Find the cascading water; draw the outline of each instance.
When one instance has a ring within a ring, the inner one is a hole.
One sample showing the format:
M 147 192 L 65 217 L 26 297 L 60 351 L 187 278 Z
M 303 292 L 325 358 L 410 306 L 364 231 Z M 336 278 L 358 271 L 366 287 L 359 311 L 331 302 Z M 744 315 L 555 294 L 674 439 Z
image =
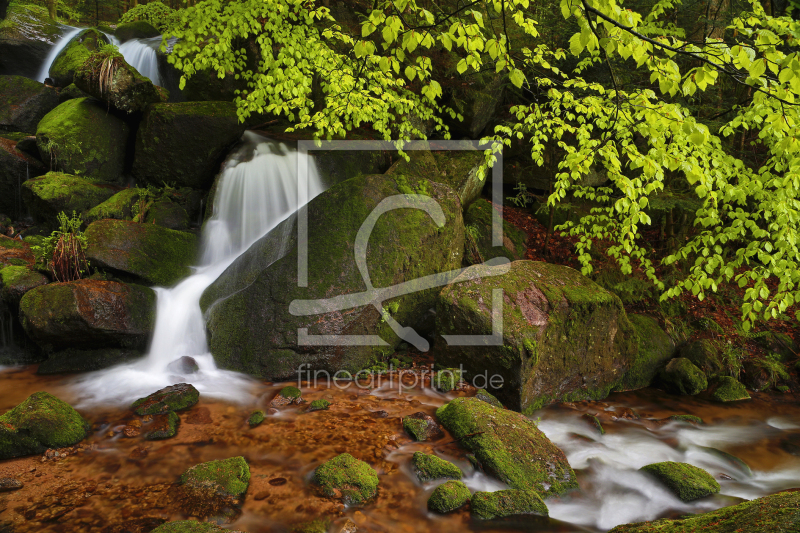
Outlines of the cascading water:
M 295 152 L 254 133 L 245 132 L 243 145 L 230 156 L 225 164 L 214 202 L 215 212 L 204 228 L 202 239 L 202 261 L 196 272 L 173 288 L 157 288 L 156 324 L 149 354 L 140 361 L 89 374 L 81 379 L 76 386 L 84 404 L 109 403 L 123 403 L 177 382 L 191 382 L 204 394 L 235 401 L 244 401 L 249 397 L 252 380 L 240 374 L 217 369 L 207 347 L 204 322 L 199 303 L 203 291 L 240 255 L 259 239 L 325 189 L 313 163 L 309 164 L 308 193 L 299 194 Z M 183 356 L 193 357 L 201 370 L 182 376 L 169 364 Z M 276 247 L 274 262 L 288 251 L 285 245 Z M 287 242 L 289 236 L 284 234 L 283 243 Z
M 69 43 L 77 35 L 85 28 L 79 28 L 67 26 L 66 28 L 66 32 L 53 46 L 48 55 L 45 59 L 39 72 L 37 75 L 36 80 L 43 83 L 49 76 L 49 71 L 52 64 L 60 53 Z
M 157 51 L 162 42 L 162 36 L 144 39 L 131 39 L 121 44 L 116 37 L 106 34 L 113 44 L 117 45 L 126 62 L 138 71 L 138 72 L 152 81 L 154 85 L 161 86 L 161 80 L 158 67 L 157 55 Z

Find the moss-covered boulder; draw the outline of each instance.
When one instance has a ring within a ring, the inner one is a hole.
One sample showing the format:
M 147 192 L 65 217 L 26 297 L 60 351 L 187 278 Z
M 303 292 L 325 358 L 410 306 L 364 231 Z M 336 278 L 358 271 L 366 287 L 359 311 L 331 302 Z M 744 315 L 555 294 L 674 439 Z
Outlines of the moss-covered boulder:
M 162 440 L 174 437 L 177 433 L 180 422 L 180 418 L 173 410 L 165 414 L 155 415 L 145 434 L 145 440 Z
M 88 242 L 86 256 L 93 266 L 130 276 L 149 284 L 164 286 L 173 285 L 183 278 L 190 274 L 190 265 L 195 264 L 197 251 L 197 239 L 194 234 L 176 231 L 153 224 L 141 224 L 129 221 L 113 220 L 100 220 L 89 225 L 85 232 Z
M 184 472 L 180 477 L 180 482 L 184 506 L 187 511 L 198 516 L 210 516 L 241 505 L 248 487 L 251 475 L 249 465 L 242 456 L 221 460 L 215 460 L 195 465 Z
M 141 416 L 148 415 L 163 414 L 171 412 L 185 410 L 195 405 L 199 400 L 199 392 L 192 384 L 180 383 L 162 389 L 146 397 L 138 399 L 132 404 L 131 409 L 137 414 Z
M 744 385 L 734 378 L 729 376 L 721 376 L 716 380 L 711 396 L 713 400 L 721 402 L 728 402 L 751 399 Z
M 135 361 L 144 355 L 144 349 L 118 348 L 82 349 L 68 348 L 63 350 L 56 351 L 48 354 L 47 359 L 37 367 L 37 374 L 44 375 L 77 373 L 93 371 Z
M 482 150 L 471 150 L 449 151 L 436 151 L 432 152 L 439 171 L 438 177 L 434 180 L 448 185 L 456 191 L 464 209 L 468 208 L 473 202 L 480 198 L 481 192 L 484 186 L 489 180 L 492 170 L 487 168 L 483 180 L 478 175 L 478 171 L 485 158 Z
M 547 517 L 549 513 L 545 504 L 537 492 L 528 490 L 507 489 L 494 492 L 475 492 L 470 501 L 470 509 L 472 516 L 482 520 L 486 520 L 524 516 L 534 516 Z
M 145 113 L 137 133 L 133 172 L 138 180 L 160 186 L 165 182 L 202 189 L 209 189 L 227 152 L 242 136 L 246 125 L 239 123 L 234 102 L 186 102 L 182 103 L 164 103 L 151 105 Z
M 478 389 L 475 396 L 476 398 L 489 404 L 499 409 L 503 409 L 504 407 L 500 401 L 496 397 L 490 393 L 485 389 Z
M 421 452 L 415 452 L 411 462 L 415 473 L 421 482 L 426 482 L 441 479 L 445 479 L 460 480 L 463 476 L 462 472 L 456 465 L 434 455 Z
M 544 435 L 534 422 L 517 412 L 498 409 L 475 398 L 457 398 L 437 409 L 437 417 L 459 443 L 473 453 L 484 470 L 515 489 L 534 490 L 541 495 L 558 495 L 577 486 L 577 479 L 563 452 Z
M 779 354 L 781 362 L 787 362 L 795 359 L 800 351 L 797 344 L 792 337 L 785 333 L 774 331 L 769 331 L 762 335 L 756 338 L 756 342 L 768 352 Z
M 528 412 L 554 402 L 604 398 L 620 383 L 636 354 L 637 338 L 618 297 L 607 291 L 569 267 L 530 261 L 516 261 L 508 265 L 493 266 L 476 265 L 469 268 L 439 294 L 436 304 L 436 332 L 440 335 L 491 335 L 493 330 L 492 308 L 502 306 L 502 344 L 491 346 L 477 345 L 459 346 L 437 341 L 434 354 L 437 367 L 464 367 L 468 379 L 480 386 L 492 378 L 502 378 L 502 387 L 496 390 L 496 395 L 507 407 Z M 493 304 L 494 293 L 501 288 L 504 301 Z
M 34 80 L 20 76 L 0 76 L 0 130 L 19 132 L 35 133 L 39 122 L 43 117 L 58 105 L 58 94 L 54 89 Z
M 340 499 L 347 505 L 357 505 L 362 504 L 376 496 L 379 482 L 377 472 L 365 462 L 358 460 L 349 454 L 343 453 L 327 461 L 318 467 L 314 474 L 314 483 L 320 487 L 321 491 L 325 496 Z
M 244 532 L 227 529 L 219 527 L 213 523 L 193 521 L 183 521 L 171 522 L 163 524 L 149 533 L 242 533 Z
M 719 347 L 708 339 L 701 339 L 684 343 L 678 350 L 677 357 L 688 359 L 704 373 L 709 379 L 718 376 L 724 371 L 724 367 Z
M 639 470 L 652 476 L 665 486 L 685 503 L 720 492 L 720 485 L 711 475 L 704 470 L 689 464 L 668 461 L 644 466 Z
M 66 101 L 48 113 L 38 125 L 36 136 L 38 147 L 43 161 L 50 162 L 53 167 L 70 174 L 75 174 L 108 182 L 118 182 L 123 170 L 129 128 L 126 123 L 108 112 L 105 106 L 89 98 L 79 98 Z
M 54 60 L 50 67 L 49 76 L 57 87 L 66 87 L 73 83 L 76 73 L 83 65 L 93 52 L 97 51 L 101 45 L 110 43 L 108 39 L 103 33 L 95 29 L 88 29 L 81 32 L 73 38 Z
M 139 189 L 134 187 L 121 190 L 103 202 L 86 211 L 83 217 L 83 221 L 87 226 L 99 220 L 105 219 L 126 220 L 131 220 L 133 217 L 133 207 L 139 199 Z
M 13 308 L 17 308 L 22 297 L 29 291 L 37 287 L 47 284 L 50 281 L 40 273 L 32 270 L 25 266 L 17 266 L 11 265 L 4 268 L 0 269 L 0 298 L 7 304 Z
M 469 264 L 478 264 L 497 257 L 505 257 L 512 261 L 524 259 L 527 248 L 527 234 L 501 218 L 502 224 L 502 234 L 497 236 L 500 246 L 494 246 L 493 221 L 493 216 L 499 216 L 499 212 L 495 210 L 493 204 L 484 199 L 478 199 L 467 208 L 464 215 L 464 220 L 466 231 L 466 243 L 465 258 Z
M 89 56 L 82 67 L 75 74 L 74 83 L 81 90 L 93 97 L 121 111 L 128 113 L 143 112 L 149 104 L 162 102 L 161 92 L 155 87 L 151 80 L 141 74 L 121 57 L 109 59 L 107 55 L 100 53 L 94 53 Z
M 401 340 L 393 331 L 385 317 L 389 316 L 403 326 L 413 327 L 434 304 L 438 288 L 421 290 L 386 300 L 382 314 L 373 305 L 356 304 L 355 308 L 329 311 L 328 303 L 314 300 L 362 293 L 366 288 L 356 262 L 354 245 L 357 234 L 372 211 L 387 197 L 399 195 L 401 186 L 429 194 L 442 210 L 437 223 L 422 209 L 394 209 L 380 216 L 371 233 L 365 255 L 371 284 L 378 288 L 412 282 L 425 276 L 457 269 L 461 263 L 464 233 L 460 204 L 452 189 L 437 183 L 413 178 L 399 183 L 391 176 L 371 175 L 349 179 L 332 187 L 308 203 L 308 287 L 297 287 L 298 256 L 294 218 L 288 219 L 242 254 L 203 294 L 200 307 L 206 312 L 210 351 L 220 366 L 274 379 L 295 376 L 299 364 L 307 363 L 314 369 L 358 371 L 389 355 Z M 368 346 L 298 345 L 298 331 L 304 329 L 310 335 L 378 335 L 388 346 Z M 283 258 L 278 254 L 280 249 L 289 251 Z
M 44 174 L 46 170 L 41 161 L 18 149 L 16 141 L 4 137 L 0 133 L 0 213 L 12 217 L 16 220 L 20 219 L 26 215 L 25 208 L 21 197 L 20 184 L 30 178 Z
M 744 502 L 734 506 L 724 507 L 707 513 L 685 516 L 678 519 L 664 519 L 648 522 L 621 525 L 612 529 L 610 533 L 746 533 L 787 532 L 800 531 L 800 491 L 780 493 Z
M 79 88 L 73 83 L 61 89 L 60 89 L 58 93 L 59 97 L 59 104 L 69 100 L 80 98 L 85 98 L 90 96 Z
M 107 348 L 112 347 L 145 349 L 155 322 L 155 294 L 153 290 L 142 286 L 111 281 L 79 280 L 74 282 L 43 285 L 27 292 L 20 301 L 20 318 L 26 333 L 47 353 L 68 348 L 85 349 Z
M 22 185 L 22 199 L 35 220 L 48 227 L 58 227 L 58 213 L 64 212 L 70 215 L 73 211 L 80 214 L 103 202 L 115 194 L 118 188 L 96 181 L 58 172 L 49 172 L 44 176 L 25 181 Z
M 471 494 L 468 487 L 461 481 L 454 480 L 445 482 L 434 489 L 428 500 L 428 509 L 441 514 L 449 513 L 463 507 L 466 503 L 470 501 Z
M 263 423 L 266 418 L 264 411 L 260 410 L 256 410 L 249 416 L 247 421 L 248 425 L 252 428 L 256 427 Z
M 402 418 L 403 429 L 416 441 L 421 441 L 436 440 L 441 438 L 445 435 L 438 423 L 429 414 L 422 412 L 418 412 Z
M 657 377 L 657 383 L 666 390 L 674 394 L 694 395 L 707 389 L 708 385 L 708 381 L 704 372 L 689 360 L 685 358 L 673 358 L 659 373 Z
M 432 376 L 431 381 L 432 387 L 441 392 L 446 393 L 455 390 L 462 382 L 462 371 L 455 368 L 447 368 L 445 369 L 439 370 Z
M 0 72 L 9 75 L 17 75 L 35 79 L 53 45 L 60 39 L 65 28 L 49 17 L 47 10 L 44 6 L 19 2 L 14 2 L 9 5 L 5 18 L 0 17 Z
M 140 20 L 118 25 L 114 33 L 118 40 L 123 43 L 131 39 L 143 39 L 161 36 L 160 32 L 148 22 Z
M 643 315 L 627 314 L 629 319 L 635 330 L 638 342 L 638 349 L 629 369 L 624 376 L 620 388 L 624 390 L 635 390 L 649 386 L 655 378 L 660 370 L 675 354 L 675 345 L 671 338 L 664 331 L 655 318 Z
M 0 418 L 0 460 L 44 452 L 47 448 L 60 448 L 76 444 L 86 437 L 88 429 L 86 422 L 71 406 L 46 392 L 35 392 L 23 402 L 4 414 Z
M 146 212 L 145 223 L 156 224 L 171 229 L 181 231 L 186 230 L 190 227 L 190 222 L 188 213 L 184 207 L 168 198 L 162 198 L 153 202 Z
M 288 386 L 281 389 L 271 401 L 270 406 L 274 408 L 283 407 L 293 404 L 299 404 L 303 402 L 302 393 L 299 388 L 292 386 Z

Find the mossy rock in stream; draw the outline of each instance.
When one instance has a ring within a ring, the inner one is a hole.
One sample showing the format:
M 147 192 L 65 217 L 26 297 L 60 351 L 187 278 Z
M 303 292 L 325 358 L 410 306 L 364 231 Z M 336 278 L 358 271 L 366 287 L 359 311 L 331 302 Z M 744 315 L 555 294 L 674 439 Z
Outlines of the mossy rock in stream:
M 21 403 L 0 417 L 0 460 L 44 452 L 47 448 L 60 448 L 74 445 L 85 438 L 88 430 L 87 423 L 71 406 L 46 392 L 35 392 Z
M 47 353 L 67 349 L 127 348 L 145 349 L 154 325 L 156 297 L 152 289 L 138 285 L 107 281 L 85 279 L 67 283 L 56 283 L 40 286 L 27 292 L 20 301 L 20 319 L 25 332 Z
M 245 494 L 248 488 L 251 475 L 249 465 L 242 456 L 219 460 L 214 460 L 196 465 L 185 471 L 180 477 L 180 482 L 184 509 L 194 515 L 206 517 L 220 513 L 229 515 L 243 502 Z
M 69 215 L 74 212 L 80 214 L 103 202 L 115 194 L 119 189 L 104 183 L 67 174 L 56 172 L 49 172 L 44 176 L 28 180 L 23 183 L 21 191 L 24 203 L 37 221 L 49 228 L 58 228 L 58 215 L 63 212 Z
M 649 386 L 657 376 L 659 371 L 675 355 L 675 344 L 660 326 L 655 318 L 643 315 L 627 314 L 628 318 L 633 326 L 637 337 L 638 349 L 629 369 L 625 374 L 618 389 L 625 390 L 636 390 Z
M 121 57 L 117 57 L 110 61 L 107 55 L 102 53 L 92 53 L 86 60 L 81 68 L 75 74 L 74 83 L 80 90 L 116 109 L 130 114 L 144 112 L 148 105 L 162 102 L 162 92 L 153 84 L 151 80 L 141 74 Z M 109 60 L 113 66 L 109 67 Z M 100 74 L 105 72 L 111 74 Z
M 13 1 L 9 6 L 5 18 L 0 17 L 0 72 L 10 75 L 17 75 L 29 78 L 36 78 L 53 45 L 60 40 L 65 28 L 56 21 L 50 18 L 46 6 Z
M 98 30 L 93 28 L 84 30 L 74 37 L 58 55 L 50 66 L 49 76 L 57 87 L 66 87 L 73 83 L 76 74 L 93 52 L 98 51 L 101 45 L 110 43 L 108 38 Z
M 393 209 L 378 217 L 366 248 L 366 262 L 372 286 L 381 288 L 407 283 L 413 286 L 415 280 L 460 268 L 463 250 L 464 230 L 459 200 L 452 189 L 437 183 L 411 177 L 399 181 L 383 174 L 351 178 L 336 185 L 314 198 L 308 205 L 308 287 L 298 287 L 298 250 L 294 216 L 289 218 L 239 256 L 202 296 L 201 307 L 206 317 L 210 350 L 219 366 L 270 379 L 295 378 L 298 366 L 307 362 L 309 370 L 347 371 L 353 374 L 389 357 L 402 339 L 395 334 L 385 317 L 389 316 L 402 325 L 414 327 L 434 304 L 438 288 L 422 288 L 384 302 L 383 314 L 371 305 L 356 303 L 353 309 L 332 309 L 324 299 L 349 295 L 355 298 L 366 289 L 355 259 L 355 239 L 362 225 L 378 205 L 388 198 L 434 209 L 437 221 L 421 208 Z M 298 329 L 310 335 L 374 335 L 383 339 L 387 346 L 298 345 Z M 432 201 L 423 201 L 400 194 L 404 186 L 430 195 Z
M 638 339 L 618 297 L 602 288 L 572 268 L 547 263 L 523 260 L 497 266 L 477 265 L 470 267 L 439 293 L 436 304 L 436 334 L 441 335 L 491 335 L 493 331 L 493 308 L 502 309 L 502 342 L 494 345 L 459 345 L 436 341 L 433 351 L 437 368 L 462 367 L 466 374 L 465 378 L 477 387 L 484 386 L 490 378 L 502 377 L 502 387 L 491 390 L 507 407 L 528 413 L 554 402 L 602 399 L 620 385 L 636 356 Z M 502 290 L 503 302 L 493 302 Z
M 366 463 L 355 458 L 349 454 L 343 453 L 325 462 L 316 469 L 314 475 L 314 483 L 319 486 L 324 496 L 339 498 L 347 505 L 356 505 L 363 504 L 377 495 L 379 479 L 375 470 Z
M 412 465 L 418 479 L 422 482 L 426 482 L 441 479 L 461 480 L 464 474 L 457 466 L 450 462 L 440 458 L 435 455 L 421 452 L 415 452 L 412 457 Z
M 430 496 L 427 504 L 429 510 L 442 514 L 448 513 L 456 510 L 468 503 L 471 496 L 469 489 L 463 482 L 454 480 L 448 481 L 436 487 Z
M 708 381 L 704 372 L 690 361 L 685 358 L 673 358 L 659 373 L 657 377 L 657 382 L 669 392 L 675 394 L 690 395 L 694 395 L 705 390 L 708 386 Z
M 712 399 L 719 402 L 727 402 L 743 400 L 749 400 L 750 396 L 744 385 L 734 378 L 729 376 L 720 376 L 716 381 L 714 385 L 714 389 L 711 395 Z
M 478 264 L 497 257 L 505 257 L 512 261 L 524 259 L 527 249 L 527 234 L 501 218 L 502 232 L 499 236 L 500 246 L 493 246 L 493 217 L 496 211 L 491 203 L 484 199 L 478 199 L 466 209 L 464 217 L 465 226 L 467 231 L 465 257 L 466 261 L 470 264 Z
M 255 410 L 249 417 L 247 421 L 248 425 L 252 428 L 256 427 L 263 423 L 266 418 L 265 414 L 263 410 Z
M 244 533 L 242 532 L 221 528 L 214 524 L 206 522 L 200 522 L 187 520 L 183 521 L 171 522 L 163 524 L 149 533 Z
M 0 130 L 18 132 L 35 133 L 38 124 L 44 116 L 57 106 L 59 102 L 57 91 L 37 81 L 20 76 L 0 76 Z
M 185 410 L 195 405 L 199 400 L 199 392 L 193 385 L 185 383 L 181 383 L 166 387 L 143 398 L 138 399 L 131 405 L 131 409 L 138 415 L 142 416 L 147 415 L 164 414 L 170 412 Z
M 688 502 L 720 492 L 720 485 L 709 473 L 704 470 L 689 464 L 668 461 L 644 466 L 639 470 L 651 475 L 683 501 Z
M 429 414 L 422 412 L 417 412 L 402 418 L 402 424 L 404 429 L 414 440 L 419 442 L 437 440 L 444 437 L 444 433 L 438 423 Z
M 173 411 L 167 412 L 169 413 L 154 416 L 152 421 L 145 436 L 145 440 L 162 440 L 174 437 L 177 433 L 180 422 L 180 417 Z
M 53 167 L 69 174 L 75 174 L 112 183 L 120 181 L 125 161 L 125 153 L 130 130 L 127 124 L 109 112 L 105 106 L 90 98 L 78 98 L 65 101 L 51 111 L 39 122 L 36 133 L 37 144 L 43 161 L 51 162 Z
M 563 452 L 548 439 L 535 423 L 520 413 L 496 408 L 476 398 L 456 398 L 438 409 L 436 415 L 442 424 L 463 447 L 472 452 L 485 471 L 515 489 L 534 490 L 543 496 L 559 495 L 578 486 L 576 477 Z
M 306 412 L 312 412 L 317 411 L 328 410 L 331 404 L 331 402 L 325 399 L 316 399 L 311 402 Z
M 49 283 L 48 279 L 40 273 L 32 270 L 25 266 L 15 266 L 13 265 L 0 269 L 0 298 L 7 304 L 13 308 L 17 308 L 22 297 L 29 291 L 35 288 Z
M 724 367 L 719 348 L 715 343 L 708 339 L 702 339 L 687 342 L 678 349 L 677 357 L 688 359 L 697 367 L 709 378 L 713 378 L 720 375 L 724 372 Z
M 528 490 L 521 490 L 509 489 L 492 492 L 475 492 L 470 501 L 470 509 L 472 516 L 482 520 L 488 520 L 512 517 L 529 516 L 547 517 L 549 513 L 548 509 L 537 492 Z
M 500 401 L 496 397 L 490 393 L 485 389 L 479 389 L 476 393 L 475 398 L 476 398 L 489 404 L 496 408 L 503 409 L 504 407 Z
M 118 25 L 114 33 L 117 38 L 123 43 L 128 40 L 133 39 L 145 39 L 159 36 L 162 34 L 147 21 L 140 20 Z
M 128 221 L 106 219 L 97 221 L 89 225 L 85 232 L 88 242 L 86 256 L 93 266 L 133 277 L 148 284 L 163 286 L 172 286 L 191 273 L 190 266 L 195 263 L 197 256 L 197 238 L 193 233 L 175 231 L 155 224 L 144 224 Z
M 608 533 L 745 533 L 790 532 L 794 533 L 800 531 L 800 490 L 771 495 L 697 515 L 690 515 L 677 519 L 663 519 L 654 521 L 620 525 L 613 529 Z

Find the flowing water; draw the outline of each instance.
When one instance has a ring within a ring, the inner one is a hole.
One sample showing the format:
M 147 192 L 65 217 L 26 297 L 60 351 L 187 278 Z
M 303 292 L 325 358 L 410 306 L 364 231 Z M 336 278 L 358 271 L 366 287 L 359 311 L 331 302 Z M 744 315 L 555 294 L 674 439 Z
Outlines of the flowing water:
M 54 44 L 44 61 L 40 70 L 36 78 L 38 81 L 43 83 L 49 76 L 49 71 L 52 64 L 61 51 L 68 45 L 71 40 L 81 32 L 84 28 L 79 28 L 66 26 L 64 35 Z
M 156 322 L 149 354 L 140 361 L 87 375 L 77 381 L 75 387 L 80 391 L 81 405 L 117 403 L 124 404 L 165 386 L 179 382 L 192 382 L 204 395 L 238 401 L 246 401 L 252 393 L 254 382 L 242 375 L 217 369 L 207 347 L 204 322 L 199 303 L 203 291 L 242 253 L 256 241 L 324 189 L 313 162 L 309 166 L 308 190 L 298 191 L 297 166 L 297 153 L 252 132 L 246 132 L 241 147 L 232 153 L 224 165 L 214 204 L 214 213 L 205 226 L 202 236 L 202 259 L 194 274 L 172 288 L 157 288 Z M 200 367 L 200 372 L 183 375 L 167 367 L 181 356 L 192 356 Z M 273 261 L 286 254 L 285 246 L 276 246 Z

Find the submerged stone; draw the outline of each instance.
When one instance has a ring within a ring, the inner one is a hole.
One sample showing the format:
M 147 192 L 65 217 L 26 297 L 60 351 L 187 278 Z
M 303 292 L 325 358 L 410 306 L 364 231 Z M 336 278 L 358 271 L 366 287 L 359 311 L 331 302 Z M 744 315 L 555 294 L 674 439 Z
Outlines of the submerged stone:
M 249 426 L 252 428 L 256 427 L 263 423 L 266 418 L 264 411 L 260 410 L 255 410 L 249 417 L 247 421 Z
M 515 489 L 535 490 L 541 495 L 558 495 L 578 486 L 576 477 L 563 452 L 544 435 L 534 422 L 517 412 L 498 409 L 475 398 L 457 398 L 437 409 L 437 417 L 459 443 L 474 454 L 484 470 Z
M 707 532 L 712 533 L 744 533 L 791 532 L 800 531 L 800 492 L 784 492 L 744 502 L 734 506 L 725 507 L 706 513 L 686 516 L 678 519 L 664 519 L 648 522 L 621 525 L 612 529 L 610 533 L 692 533 Z
M 362 504 L 371 499 L 377 494 L 379 480 L 376 471 L 365 462 L 356 459 L 349 454 L 343 453 L 327 461 L 318 467 L 314 474 L 314 482 L 318 485 L 325 496 L 341 499 L 346 505 L 355 505 Z
M 416 451 L 412 457 L 412 465 L 417 476 L 421 482 L 426 482 L 441 479 L 449 479 L 458 480 L 463 477 L 462 471 L 455 465 L 434 455 Z
M 448 481 L 435 488 L 428 500 L 428 509 L 435 512 L 443 514 L 455 511 L 470 501 L 471 494 L 467 486 L 462 481 Z
M 179 411 L 187 409 L 195 405 L 199 400 L 199 392 L 193 385 L 185 383 L 180 383 L 162 389 L 146 397 L 138 399 L 132 404 L 131 409 L 137 414 L 141 416 L 152 414 L 162 414 L 175 411 Z
M 436 440 L 442 438 L 444 434 L 439 424 L 429 414 L 422 412 L 417 412 L 402 419 L 403 428 L 414 440 L 421 441 Z
M 670 361 L 663 370 L 659 373 L 658 378 L 659 383 L 670 393 L 688 395 L 695 395 L 705 390 L 708 386 L 708 382 L 705 373 L 686 358 L 675 358 Z
M 587 422 L 589 426 L 590 426 L 597 431 L 602 435 L 605 435 L 605 430 L 602 425 L 600 421 L 597 417 L 589 413 L 585 413 L 580 417 Z
M 672 415 L 667 418 L 670 420 L 681 421 L 691 423 L 697 425 L 701 425 L 704 423 L 702 418 L 694 415 L 682 414 Z
M 60 448 L 73 445 L 86 438 L 88 426 L 82 417 L 67 403 L 46 392 L 35 392 L 22 403 L 0 416 L 0 460 L 40 453 L 49 448 Z
M 668 461 L 644 466 L 640 470 L 653 476 L 684 502 L 688 502 L 720 492 L 720 485 L 713 477 L 704 470 L 689 464 Z
M 21 489 L 23 486 L 22 482 L 12 478 L 2 478 L 0 481 L 0 493 L 13 491 Z
M 727 402 L 751 399 L 744 385 L 734 378 L 729 376 L 723 376 L 718 378 L 717 378 L 714 390 L 711 395 L 712 399 L 719 402 Z
M 331 402 L 325 399 L 318 399 L 312 401 L 309 406 L 308 411 L 309 412 L 324 410 L 328 410 L 331 404 Z
M 192 521 L 187 520 L 185 521 L 169 522 L 161 525 L 149 533 L 242 533 L 244 532 L 221 528 L 213 523 Z
M 165 414 L 154 415 L 153 420 L 150 425 L 149 430 L 145 435 L 145 439 L 150 440 L 162 440 L 173 437 L 177 434 L 180 418 L 175 412 L 171 411 L 169 413 Z
M 491 492 L 476 492 L 472 497 L 470 503 L 470 510 L 472 515 L 483 520 L 487 520 L 517 516 L 534 516 L 547 517 L 549 513 L 547 507 L 537 492 L 528 490 L 521 490 L 510 489 Z

